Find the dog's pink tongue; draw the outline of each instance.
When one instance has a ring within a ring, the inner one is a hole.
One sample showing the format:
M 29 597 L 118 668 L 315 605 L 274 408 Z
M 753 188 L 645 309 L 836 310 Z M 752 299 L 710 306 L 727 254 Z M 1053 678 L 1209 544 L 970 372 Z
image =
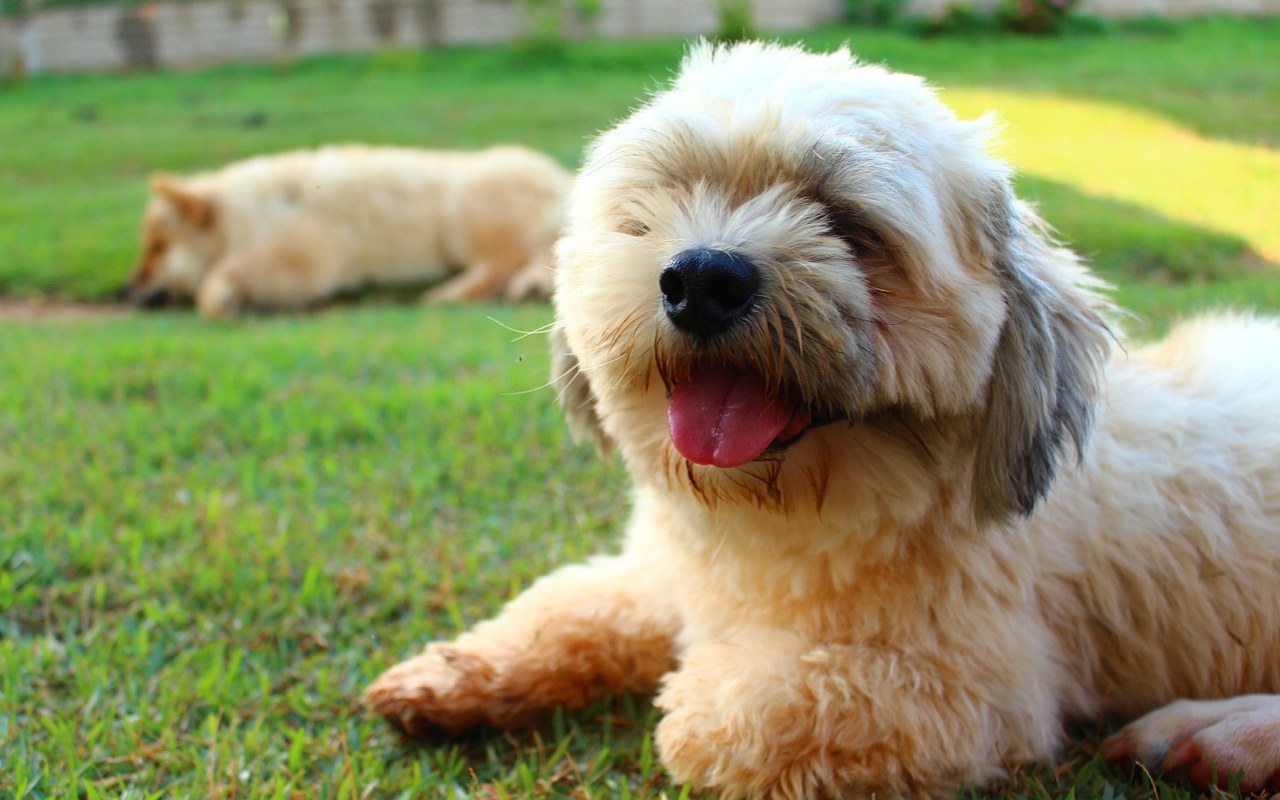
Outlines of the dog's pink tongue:
M 758 458 L 788 425 L 796 412 L 793 405 L 770 395 L 759 377 L 725 367 L 719 367 L 699 371 L 672 387 L 668 413 L 669 428 L 673 443 L 682 455 L 694 463 L 726 468 L 740 466 Z

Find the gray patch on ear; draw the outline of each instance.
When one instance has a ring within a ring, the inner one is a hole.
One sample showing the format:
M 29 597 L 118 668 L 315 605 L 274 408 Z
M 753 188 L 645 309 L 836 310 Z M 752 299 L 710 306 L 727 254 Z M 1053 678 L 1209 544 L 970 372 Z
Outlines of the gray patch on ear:
M 1100 382 L 1101 364 L 1108 347 L 1109 330 L 1096 308 L 1102 301 L 1075 280 L 1081 276 L 1073 254 L 1050 244 L 1037 218 L 1005 193 L 999 214 L 988 222 L 996 253 L 994 267 L 1003 282 L 1007 316 L 995 349 L 993 370 L 975 462 L 974 507 L 978 522 L 999 522 L 1015 514 L 1027 515 L 1049 491 L 1063 449 L 1071 442 L 1077 458 L 1083 457 Z
M 578 359 L 569 347 L 562 329 L 558 324 L 551 330 L 551 351 L 552 373 L 551 383 L 557 394 L 558 401 L 567 419 L 574 441 L 579 442 L 589 439 L 594 443 L 597 452 L 603 459 L 612 453 L 612 443 L 603 430 L 597 410 L 597 400 L 579 366 Z

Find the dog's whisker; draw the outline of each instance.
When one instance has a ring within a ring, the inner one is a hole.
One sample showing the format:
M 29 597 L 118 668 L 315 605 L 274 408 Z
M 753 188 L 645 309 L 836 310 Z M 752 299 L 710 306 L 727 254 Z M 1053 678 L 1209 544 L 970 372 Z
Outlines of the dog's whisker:
M 546 384 L 540 388 L 554 387 L 558 387 L 556 395 L 556 402 L 562 404 L 567 393 L 582 376 L 582 374 L 576 367 L 572 367 L 555 376 Z
M 552 378 L 538 386 L 522 390 L 515 390 L 500 392 L 498 396 L 505 397 L 512 397 L 533 394 L 544 391 L 555 386 L 557 382 L 556 378 Z M 562 395 L 557 394 L 557 399 Z
M 688 484 L 703 504 L 709 507 L 711 505 L 709 497 L 698 480 L 695 471 L 694 464 L 687 459 L 683 459 L 685 467 L 685 473 Z
M 593 365 L 579 367 L 579 371 L 583 373 L 599 371 L 604 371 L 610 366 L 621 361 L 625 358 L 625 354 L 619 354 L 605 361 L 592 364 Z
M 638 325 L 640 322 L 639 318 L 642 310 L 638 308 L 631 311 L 616 324 L 605 329 L 601 338 L 609 346 L 614 346 L 619 340 L 623 332 Z
M 559 386 L 556 396 L 556 401 L 563 407 L 568 393 L 574 386 L 579 379 L 585 376 L 586 371 L 580 364 L 576 362 L 552 378 L 543 388 L 547 386 Z M 575 408 L 582 409 L 591 407 L 594 402 L 589 391 Z M 592 369 L 599 369 L 607 367 L 612 362 L 605 362 L 592 367 Z M 516 393 L 523 394 L 529 391 Z
M 768 320 L 774 333 L 773 339 L 777 342 L 775 363 L 773 371 L 776 375 L 779 386 L 775 388 L 775 392 L 781 391 L 780 385 L 785 375 L 787 346 L 783 320 L 780 313 L 775 309 L 770 309 L 774 312 L 769 316 Z
M 557 323 L 554 321 L 550 322 L 543 326 L 529 331 L 522 330 L 512 327 L 492 316 L 486 316 L 487 320 L 510 332 L 520 334 L 511 342 L 517 342 L 522 340 L 531 336 L 549 334 L 555 327 Z
M 805 338 L 803 325 L 799 322 L 800 318 L 788 292 L 782 292 L 779 299 L 785 309 L 778 311 L 782 319 L 791 323 L 790 330 L 794 333 L 795 345 L 797 356 L 800 360 L 804 359 Z M 779 330 L 779 348 L 787 346 L 788 342 L 785 330 Z

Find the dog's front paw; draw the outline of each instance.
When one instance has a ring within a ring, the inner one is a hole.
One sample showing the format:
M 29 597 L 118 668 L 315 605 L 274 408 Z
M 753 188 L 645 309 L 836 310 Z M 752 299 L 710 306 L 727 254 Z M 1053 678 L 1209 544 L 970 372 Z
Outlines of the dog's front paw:
M 486 710 L 493 702 L 493 682 L 495 671 L 492 665 L 481 657 L 463 652 L 450 645 L 437 643 L 428 646 L 424 652 L 387 670 L 363 694 L 364 703 L 411 737 L 430 737 L 456 735 L 487 721 Z
M 725 797 L 737 796 L 725 783 L 740 783 L 750 775 L 743 774 L 742 762 L 752 760 L 749 754 L 737 752 L 733 746 L 737 734 L 730 720 L 725 719 L 710 706 L 708 700 L 689 702 L 673 691 L 670 683 L 657 703 L 666 713 L 655 730 L 654 739 L 662 763 L 677 782 L 698 787 L 713 787 L 722 791 Z
M 668 675 L 656 704 L 666 712 L 655 732 L 655 743 L 663 764 L 678 782 L 716 790 L 723 798 L 808 798 L 833 796 L 837 789 L 820 745 L 809 727 L 802 699 L 776 684 L 769 686 L 756 683 L 727 660 L 719 672 L 687 668 Z
M 196 306 L 200 315 L 208 319 L 221 319 L 235 316 L 240 310 L 242 304 L 240 294 L 230 281 L 224 275 L 214 274 L 205 279 L 198 290 L 196 298 Z
M 1139 718 L 1103 742 L 1099 754 L 1109 760 L 1135 759 L 1167 772 L 1182 774 L 1194 785 L 1206 790 L 1211 784 L 1226 788 L 1236 779 L 1242 792 L 1251 793 L 1265 787 L 1274 791 L 1280 789 L 1280 695 L 1248 695 L 1225 700 L 1205 701 L 1180 700 Z

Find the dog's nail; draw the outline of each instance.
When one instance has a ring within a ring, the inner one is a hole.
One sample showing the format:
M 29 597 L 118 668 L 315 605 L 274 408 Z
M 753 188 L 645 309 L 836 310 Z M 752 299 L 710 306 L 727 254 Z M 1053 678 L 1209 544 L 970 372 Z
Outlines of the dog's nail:
M 1187 772 L 1187 778 L 1191 784 L 1203 790 L 1214 784 L 1216 776 L 1221 780 L 1221 776 L 1218 775 L 1212 764 L 1205 760 L 1200 760 L 1193 764 Z
M 1200 746 L 1193 739 L 1186 739 L 1171 747 L 1162 762 L 1162 769 L 1167 772 L 1175 770 L 1201 760 L 1202 754 Z
M 1280 770 L 1276 770 L 1268 779 L 1266 783 L 1266 787 L 1268 791 L 1274 794 L 1280 794 Z
M 1128 738 L 1122 735 L 1114 735 L 1103 741 L 1098 748 L 1097 754 L 1106 761 L 1113 761 L 1131 759 L 1133 755 L 1131 743 Z

